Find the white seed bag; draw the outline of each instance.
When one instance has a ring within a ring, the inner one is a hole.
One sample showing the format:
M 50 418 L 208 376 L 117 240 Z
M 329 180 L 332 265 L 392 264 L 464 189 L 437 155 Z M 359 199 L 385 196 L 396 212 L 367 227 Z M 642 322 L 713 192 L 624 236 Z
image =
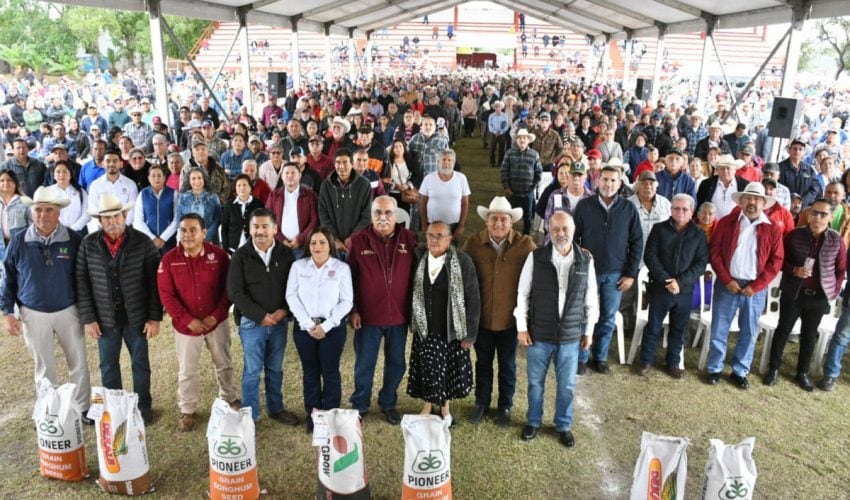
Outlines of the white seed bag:
M 641 442 L 641 452 L 635 467 L 633 482 L 631 490 L 631 500 L 685 500 L 685 485 L 687 477 L 687 460 L 686 449 L 690 443 L 687 438 L 660 436 L 647 432 L 643 432 Z
M 79 481 L 89 476 L 86 458 L 80 410 L 74 399 L 75 384 L 68 383 L 58 387 L 51 384 L 48 379 L 44 378 L 40 381 L 36 403 L 32 415 L 37 431 L 41 476 L 68 481 Z
M 734 445 L 727 445 L 717 439 L 710 439 L 709 458 L 706 464 L 701 498 L 705 500 L 752 500 L 757 476 L 757 470 L 752 454 L 755 441 L 755 437 L 750 437 Z
M 317 499 L 367 499 L 371 498 L 364 458 L 361 429 L 358 411 L 349 409 L 333 409 L 324 411 L 314 411 L 312 415 L 314 423 L 313 446 L 318 448 L 318 482 Z
M 451 424 L 451 416 L 445 419 L 432 415 L 404 415 L 401 422 L 405 443 L 405 459 L 403 477 L 402 500 L 430 499 L 435 500 L 452 500 L 451 469 L 451 436 L 449 428 Z
M 221 399 L 216 399 L 212 407 L 207 433 L 210 463 L 209 471 L 210 477 L 210 499 L 219 500 L 238 498 L 245 500 L 253 500 L 260 497 L 260 490 L 258 482 L 258 472 L 255 449 L 255 428 L 252 416 L 251 408 L 243 408 L 239 411 L 232 409 L 229 403 Z

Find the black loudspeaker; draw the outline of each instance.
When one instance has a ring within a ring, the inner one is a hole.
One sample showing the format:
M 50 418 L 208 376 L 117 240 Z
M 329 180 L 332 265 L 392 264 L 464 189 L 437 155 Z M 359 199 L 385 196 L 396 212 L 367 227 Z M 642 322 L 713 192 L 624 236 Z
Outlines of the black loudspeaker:
M 268 87 L 268 91 L 269 97 L 282 98 L 286 98 L 287 82 L 287 74 L 284 72 L 269 72 L 268 75 L 269 80 Z
M 635 96 L 639 99 L 644 101 L 644 103 L 648 103 L 651 99 L 653 82 L 651 79 L 642 79 L 640 78 L 636 80 Z
M 799 129 L 798 125 L 802 114 L 802 100 L 782 97 L 776 97 L 774 100 L 771 117 L 768 126 L 768 134 L 771 137 L 784 138 L 791 138 Z

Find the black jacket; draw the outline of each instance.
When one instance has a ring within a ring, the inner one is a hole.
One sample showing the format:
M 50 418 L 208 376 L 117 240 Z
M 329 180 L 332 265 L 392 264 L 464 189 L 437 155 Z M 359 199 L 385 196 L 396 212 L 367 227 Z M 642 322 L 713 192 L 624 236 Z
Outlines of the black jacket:
M 717 174 L 702 181 L 697 191 L 697 203 L 696 207 L 698 208 L 705 202 L 710 202 L 719 182 Z M 737 183 L 737 192 L 743 192 L 749 182 L 745 179 L 741 178 L 736 175 L 733 181 Z
M 228 271 L 227 288 L 228 296 L 240 314 L 257 323 L 261 322 L 267 313 L 271 313 L 278 309 L 289 310 L 285 297 L 287 282 L 291 266 L 295 260 L 292 250 L 279 242 L 275 242 L 269 266 L 266 266 L 250 242 L 237 250 L 232 257 Z
M 120 286 L 124 301 L 129 326 L 137 326 L 149 321 L 162 321 L 163 312 L 157 288 L 157 271 L 160 259 L 159 251 L 147 236 L 131 227 L 127 227 L 119 261 Z M 109 263 L 112 259 L 104 241 L 103 230 L 99 230 L 84 237 L 77 254 L 76 278 L 77 290 L 77 302 L 80 320 L 84 324 L 98 321 L 100 328 L 111 328 L 115 326 L 112 292 L 109 281 Z
M 639 271 L 643 249 L 643 234 L 638 211 L 634 204 L 620 195 L 607 211 L 601 204 L 598 194 L 578 201 L 573 213 L 576 229 L 574 238 L 577 244 L 590 252 L 593 256 L 597 275 L 618 273 L 625 276 L 636 278 Z
M 371 221 L 371 215 L 372 189 L 369 181 L 352 169 L 348 184 L 341 186 L 338 175 L 336 171 L 323 181 L 318 200 L 318 213 L 320 225 L 329 230 L 336 239 L 344 240 L 354 233 L 368 226 Z
M 691 221 L 681 233 L 677 230 L 671 217 L 666 221 L 653 225 L 647 240 L 644 255 L 644 260 L 649 271 L 650 281 L 649 289 L 656 291 L 664 291 L 667 279 L 676 279 L 682 293 L 690 293 L 693 289 L 693 285 L 704 272 L 709 260 L 709 249 L 705 232 Z
M 242 234 L 249 238 L 249 229 L 250 215 L 256 208 L 264 208 L 263 202 L 257 198 L 253 198 L 247 206 L 243 217 L 241 205 L 231 201 L 226 204 L 222 210 L 221 225 L 222 246 L 231 256 L 239 246 Z

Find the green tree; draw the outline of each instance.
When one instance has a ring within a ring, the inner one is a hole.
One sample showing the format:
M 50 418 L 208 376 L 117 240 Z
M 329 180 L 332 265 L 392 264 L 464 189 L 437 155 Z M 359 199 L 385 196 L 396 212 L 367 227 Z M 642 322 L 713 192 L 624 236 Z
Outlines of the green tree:
M 822 20 L 815 21 L 818 32 L 818 39 L 823 43 L 824 53 L 833 55 L 837 64 L 837 68 L 834 77 L 837 80 L 842 73 L 846 71 L 850 72 L 850 30 L 850 18 L 830 18 Z

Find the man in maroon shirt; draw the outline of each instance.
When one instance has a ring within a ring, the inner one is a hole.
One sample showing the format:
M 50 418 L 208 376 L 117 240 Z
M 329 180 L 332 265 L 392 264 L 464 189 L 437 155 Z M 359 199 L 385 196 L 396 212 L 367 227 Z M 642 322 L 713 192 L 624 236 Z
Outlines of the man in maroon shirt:
M 219 247 L 204 241 L 206 230 L 203 218 L 194 212 L 183 216 L 179 224 L 180 244 L 164 255 L 159 266 L 157 280 L 161 302 L 171 317 L 175 334 L 175 344 L 178 357 L 178 406 L 181 414 L 176 429 L 183 432 L 192 430 L 200 393 L 198 367 L 198 360 L 205 345 L 210 352 L 219 387 L 219 398 L 229 402 L 233 409 L 241 408 L 231 361 L 230 348 L 230 331 L 227 319 L 230 305 L 226 289 L 227 274 L 229 259 L 226 252 Z
M 322 180 L 324 180 L 335 170 L 334 166 L 334 162 L 332 158 L 322 153 L 323 145 L 322 139 L 318 136 L 313 136 L 308 140 L 309 152 L 306 160 L 308 165 L 313 169 L 318 172 Z

